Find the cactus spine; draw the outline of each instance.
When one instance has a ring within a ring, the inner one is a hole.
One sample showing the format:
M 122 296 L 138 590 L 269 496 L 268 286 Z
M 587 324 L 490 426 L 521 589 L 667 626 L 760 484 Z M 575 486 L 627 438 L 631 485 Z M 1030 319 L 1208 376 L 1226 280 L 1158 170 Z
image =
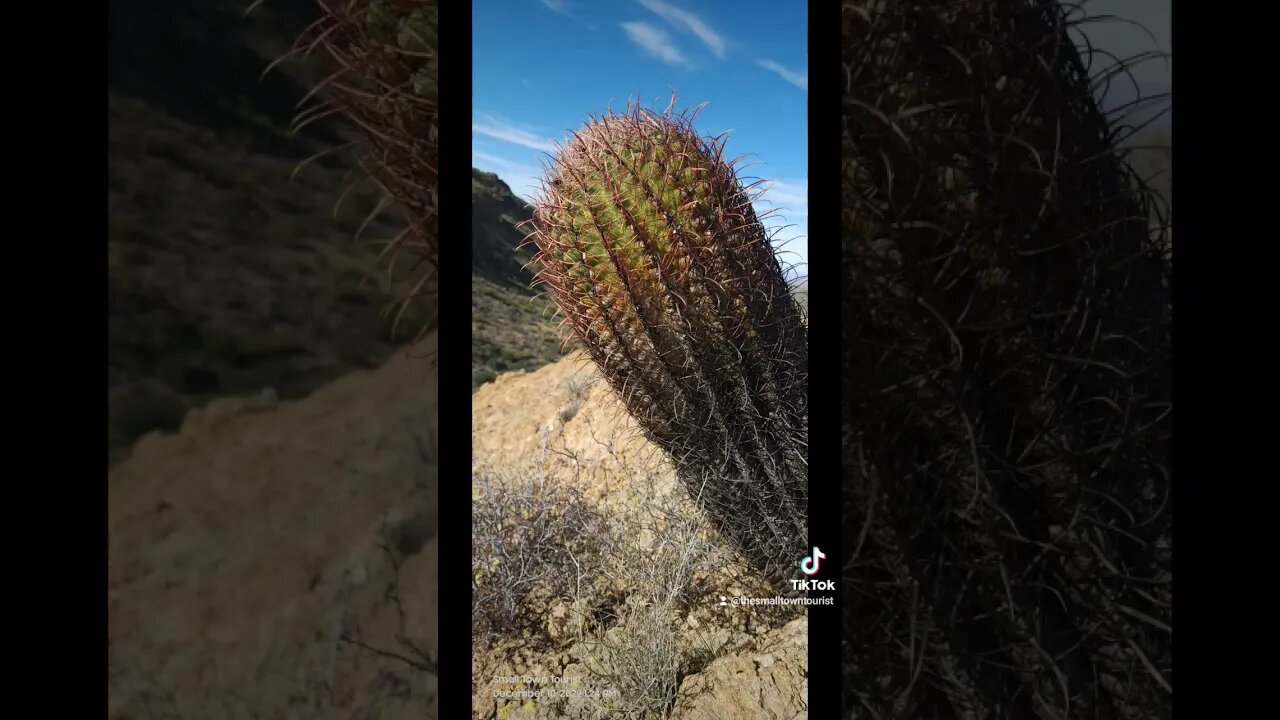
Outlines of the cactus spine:
M 1151 199 L 1115 149 L 1118 133 L 1096 106 L 1086 68 L 1069 37 L 1067 12 L 1057 0 L 925 2 L 844 1 L 844 365 L 847 519 L 859 553 L 845 568 L 845 706 L 856 715 L 895 717 L 1155 718 L 1170 713 L 1170 313 L 1162 226 L 1150 233 Z
M 438 33 L 438 0 L 315 0 L 320 17 L 298 37 L 291 51 L 276 62 L 319 55 L 327 76 L 308 94 L 308 102 L 294 120 L 295 131 L 323 117 L 339 113 L 357 129 L 357 138 L 348 146 L 357 154 L 359 170 L 355 183 L 370 179 L 380 187 L 384 197 L 361 227 L 390 207 L 398 209 L 405 228 L 387 244 L 382 258 L 392 272 L 401 253 L 412 255 L 412 289 L 398 304 L 397 322 L 415 300 L 427 303 L 430 319 L 422 329 L 423 334 L 434 325 L 435 276 L 438 265 L 437 189 L 438 185 L 438 60 L 436 52 Z
M 807 549 L 807 331 L 763 225 L 752 208 L 753 194 L 723 157 L 724 139 L 701 138 L 692 126 L 695 113 L 654 112 L 632 105 L 622 114 L 609 113 L 584 125 L 562 148 L 549 169 L 531 223 L 539 275 L 573 335 L 588 352 L 645 434 L 672 459 L 679 477 L 725 539 L 753 566 L 781 586 Z

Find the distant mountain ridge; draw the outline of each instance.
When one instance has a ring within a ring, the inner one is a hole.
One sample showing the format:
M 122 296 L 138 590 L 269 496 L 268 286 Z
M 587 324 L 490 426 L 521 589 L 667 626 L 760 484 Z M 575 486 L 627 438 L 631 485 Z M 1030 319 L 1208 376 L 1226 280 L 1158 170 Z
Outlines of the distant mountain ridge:
M 527 293 L 534 274 L 524 267 L 533 257 L 532 248 L 522 246 L 525 234 L 517 225 L 532 218 L 532 206 L 513 194 L 509 186 L 496 175 L 473 168 L 472 218 L 473 272 L 495 282 L 516 286 Z
M 532 370 L 562 358 L 562 337 L 550 317 L 551 308 L 533 286 L 535 269 L 528 266 L 533 257 L 533 248 L 523 245 L 525 231 L 517 226 L 532 217 L 532 206 L 513 194 L 509 186 L 496 175 L 473 168 L 472 203 L 472 364 L 473 390 L 504 372 Z

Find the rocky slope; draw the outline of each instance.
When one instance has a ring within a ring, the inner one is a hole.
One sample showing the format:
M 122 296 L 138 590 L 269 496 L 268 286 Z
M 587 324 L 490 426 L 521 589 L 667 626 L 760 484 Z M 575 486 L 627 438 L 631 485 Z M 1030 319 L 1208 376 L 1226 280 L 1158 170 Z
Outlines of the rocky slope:
M 598 508 L 618 507 L 634 495 L 638 468 L 654 468 L 656 484 L 671 492 L 676 480 L 595 373 L 587 357 L 576 351 L 558 362 L 529 373 L 508 373 L 481 387 L 473 397 L 473 458 L 478 467 L 515 469 L 534 467 L 522 477 L 565 483 L 587 478 L 589 499 Z M 764 585 L 739 566 L 726 565 L 699 578 L 689 600 L 672 619 L 683 654 L 702 658 L 682 673 L 671 717 L 687 720 L 718 718 L 793 719 L 807 717 L 807 622 L 802 613 L 790 609 L 719 607 L 718 595 L 764 595 Z M 544 618 L 546 635 L 478 643 L 472 669 L 477 680 L 473 701 L 476 718 L 593 718 L 610 716 L 584 700 L 524 701 L 495 697 L 495 690 L 512 688 L 492 679 L 520 675 L 575 678 L 588 685 L 601 682 L 588 674 L 598 647 L 564 629 L 566 607 L 555 603 Z M 617 626 L 605 635 L 611 637 L 620 630 Z
M 367 717 L 417 719 L 436 716 L 437 596 L 435 380 L 425 362 L 398 353 L 376 370 L 354 372 L 295 402 L 283 402 L 271 397 L 217 400 L 188 414 L 178 433 L 146 435 L 109 475 L 109 716 L 114 719 L 157 717 L 257 719 Z

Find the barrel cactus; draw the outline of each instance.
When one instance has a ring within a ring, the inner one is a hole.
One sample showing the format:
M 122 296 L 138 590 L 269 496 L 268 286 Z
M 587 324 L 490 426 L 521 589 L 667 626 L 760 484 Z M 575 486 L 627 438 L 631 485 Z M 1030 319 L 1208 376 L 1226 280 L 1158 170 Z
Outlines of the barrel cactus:
M 438 265 L 437 195 L 438 181 L 438 59 L 436 53 L 438 33 L 438 0 L 315 0 L 319 18 L 298 37 L 292 49 L 277 61 L 315 59 L 326 76 L 310 92 L 293 125 L 295 131 L 334 113 L 346 118 L 356 131 L 351 143 L 335 150 L 353 150 L 360 171 L 352 176 L 356 184 L 370 179 L 382 190 L 383 200 L 373 209 L 370 219 L 393 207 L 402 219 L 403 229 L 387 243 L 381 258 L 392 272 L 403 255 L 409 255 L 412 290 L 397 304 L 397 323 L 414 302 L 426 302 L 430 319 L 421 331 L 434 327 L 435 278 Z
M 1125 129 L 1100 112 L 1085 62 L 1070 38 L 1066 7 L 1057 0 L 912 2 L 844 0 L 843 294 L 846 527 L 844 650 L 846 711 L 857 717 L 996 718 L 1168 718 L 1171 706 L 1170 319 L 1166 222 L 1116 146 Z
M 562 146 L 548 169 L 529 227 L 539 276 L 573 336 L 585 349 L 647 437 L 670 456 L 679 477 L 725 540 L 750 564 L 786 592 L 807 545 L 807 330 L 762 221 L 753 209 L 754 186 L 743 183 L 723 155 L 724 139 L 701 137 L 692 123 L 696 112 L 651 111 L 634 105 L 589 121 Z

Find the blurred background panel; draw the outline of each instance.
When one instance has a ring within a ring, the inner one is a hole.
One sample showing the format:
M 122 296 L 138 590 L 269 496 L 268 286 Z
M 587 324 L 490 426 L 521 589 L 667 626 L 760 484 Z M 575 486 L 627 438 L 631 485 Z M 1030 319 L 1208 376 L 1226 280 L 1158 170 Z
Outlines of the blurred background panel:
M 335 153 L 311 162 L 289 178 L 303 160 L 346 141 L 344 125 L 331 118 L 315 122 L 296 135 L 288 131 L 300 101 L 322 72 L 306 62 L 287 62 L 263 76 L 269 64 L 289 49 L 298 33 L 317 16 L 314 0 L 269 0 L 246 17 L 247 0 L 113 0 L 109 5 L 108 186 L 108 459 L 111 466 L 125 456 L 131 443 L 148 431 L 176 429 L 186 411 L 216 397 L 274 392 L 281 398 L 297 398 L 348 371 L 380 364 L 400 345 L 383 310 L 396 298 L 374 262 L 379 249 L 375 242 L 399 230 L 393 218 L 375 221 L 358 241 L 354 233 L 377 202 L 378 192 L 366 182 L 337 203 L 350 179 L 351 159 Z M 403 322 L 410 335 L 420 324 L 410 317 Z
M 335 114 L 290 133 L 301 100 L 329 71 L 314 60 L 293 59 L 263 73 L 318 16 L 318 0 L 267 0 L 246 16 L 247 0 L 113 0 L 109 3 L 108 160 L 108 717 L 114 720 L 149 718 L 437 718 L 435 680 L 437 609 L 436 384 L 433 365 L 411 344 L 432 309 L 424 302 L 410 306 L 396 337 L 391 313 L 412 278 L 378 263 L 379 243 L 404 227 L 391 210 L 356 234 L 381 194 L 371 183 L 354 183 L 352 154 L 339 151 L 299 164 L 354 138 L 351 124 Z M 340 4 L 366 12 L 382 0 Z
M 1172 96 L 1172 21 L 1170 0 L 1135 2 L 1125 0 L 1092 0 L 1083 4 L 1063 1 L 1065 6 L 1078 7 L 1073 16 L 1091 18 L 1073 29 L 1081 48 L 1091 48 L 1094 52 L 1083 55 L 1090 64 L 1090 77 L 1108 75 L 1109 82 L 1098 82 L 1097 91 L 1101 107 L 1112 114 L 1114 122 L 1134 127 L 1123 143 L 1133 149 L 1131 159 L 1135 168 L 1165 202 L 1171 205 L 1173 105 Z M 1119 70 L 1112 73 L 1104 73 L 1110 68 Z

